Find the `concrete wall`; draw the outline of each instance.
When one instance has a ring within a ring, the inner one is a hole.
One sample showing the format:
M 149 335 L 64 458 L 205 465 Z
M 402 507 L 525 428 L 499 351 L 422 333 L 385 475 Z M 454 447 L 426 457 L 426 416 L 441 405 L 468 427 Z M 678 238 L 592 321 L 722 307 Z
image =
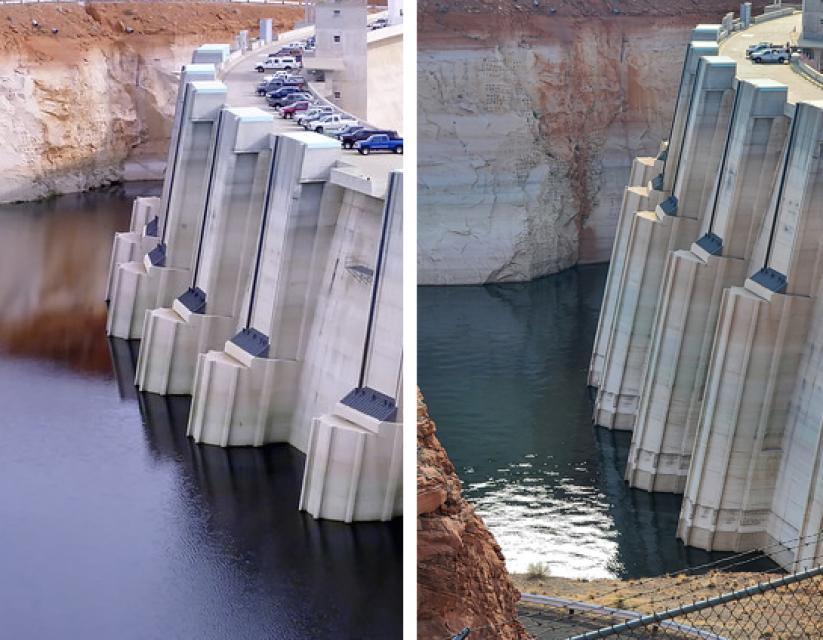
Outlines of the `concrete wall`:
M 316 46 L 314 58 L 318 60 L 334 60 L 342 63 L 342 68 L 331 68 L 325 71 L 328 91 L 327 98 L 345 111 L 364 118 L 367 112 L 367 8 L 365 0 L 321 0 L 314 5 L 316 36 Z M 305 60 L 307 66 L 311 66 L 311 57 Z
M 368 85 L 367 120 L 374 125 L 403 132 L 403 75 L 402 71 L 403 55 L 403 25 L 396 27 L 389 27 L 369 33 L 368 41 Z

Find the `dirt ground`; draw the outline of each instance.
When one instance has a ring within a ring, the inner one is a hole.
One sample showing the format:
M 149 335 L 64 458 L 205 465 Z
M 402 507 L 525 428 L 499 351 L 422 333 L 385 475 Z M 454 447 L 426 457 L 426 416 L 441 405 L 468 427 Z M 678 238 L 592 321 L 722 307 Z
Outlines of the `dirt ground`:
M 304 16 L 301 7 L 254 4 L 240 4 L 197 2 L 125 2 L 119 3 L 87 2 L 85 6 L 74 4 L 17 4 L 0 6 L 0 38 L 3 53 L 19 52 L 45 58 L 61 56 L 61 51 L 74 51 L 85 46 L 100 46 L 101 41 L 122 42 L 126 44 L 143 39 L 170 40 L 188 36 L 202 36 L 215 39 L 233 38 L 241 29 L 247 29 L 256 36 L 261 18 L 272 18 L 274 31 L 287 31 Z

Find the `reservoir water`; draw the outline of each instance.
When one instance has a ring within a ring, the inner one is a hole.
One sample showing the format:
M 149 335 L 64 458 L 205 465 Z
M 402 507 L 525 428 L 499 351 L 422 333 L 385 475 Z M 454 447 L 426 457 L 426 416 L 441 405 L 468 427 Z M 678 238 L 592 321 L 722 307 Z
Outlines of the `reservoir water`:
M 27 640 L 90 638 L 146 639 L 288 639 L 400 637 L 401 621 L 401 521 L 352 525 L 316 520 L 297 510 L 304 456 L 287 445 L 234 449 L 195 445 L 184 435 L 190 398 L 137 394 L 132 384 L 137 343 L 106 339 L 103 295 L 113 232 L 127 228 L 133 196 L 159 194 L 160 184 L 148 183 L 55 198 L 44 202 L 0 206 L 0 637 Z
M 686 547 L 674 538 L 681 497 L 629 489 L 623 479 L 631 434 L 592 427 L 592 399 L 585 383 L 608 265 L 583 266 L 525 284 L 455 287 L 423 287 L 418 290 L 418 380 L 440 438 L 463 483 L 464 496 L 474 504 L 503 550 L 510 572 L 525 572 L 531 563 L 547 564 L 552 575 L 575 578 L 635 578 L 659 574 L 721 558 L 726 554 L 712 554 Z

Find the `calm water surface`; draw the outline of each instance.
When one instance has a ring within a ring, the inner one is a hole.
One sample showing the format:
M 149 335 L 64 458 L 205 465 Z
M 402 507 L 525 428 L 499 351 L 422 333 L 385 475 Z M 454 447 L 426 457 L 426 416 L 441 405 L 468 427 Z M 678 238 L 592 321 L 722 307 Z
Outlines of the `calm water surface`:
M 630 490 L 623 480 L 631 434 L 594 428 L 591 423 L 592 402 L 586 385 L 587 371 L 608 265 L 580 267 L 526 284 L 462 287 L 422 287 L 418 292 L 419 383 L 438 428 L 438 434 L 464 482 L 464 495 L 473 502 L 502 547 L 510 571 L 524 572 L 530 563 L 545 562 L 555 576 L 585 578 L 613 577 L 632 578 L 654 575 L 724 557 L 685 547 L 674 538 L 681 497 Z
M 137 394 L 132 384 L 137 343 L 105 339 L 103 294 L 113 231 L 127 228 L 133 196 L 158 194 L 159 184 L 143 184 L 23 205 L 0 206 L 0 599 L 0 638 L 29 639 L 290 639 L 399 637 L 401 626 L 401 522 L 349 525 L 315 520 L 296 509 L 304 458 L 288 445 L 229 450 L 192 444 L 185 436 L 189 399 Z

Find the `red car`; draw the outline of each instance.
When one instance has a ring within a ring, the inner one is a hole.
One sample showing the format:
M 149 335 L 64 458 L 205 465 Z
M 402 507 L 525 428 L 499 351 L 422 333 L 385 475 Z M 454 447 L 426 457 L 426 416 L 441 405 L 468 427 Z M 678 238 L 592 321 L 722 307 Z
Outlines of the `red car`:
M 286 119 L 293 118 L 295 113 L 300 111 L 304 111 L 308 109 L 310 105 L 309 101 L 298 101 L 293 104 L 282 108 L 281 112 L 281 116 Z

